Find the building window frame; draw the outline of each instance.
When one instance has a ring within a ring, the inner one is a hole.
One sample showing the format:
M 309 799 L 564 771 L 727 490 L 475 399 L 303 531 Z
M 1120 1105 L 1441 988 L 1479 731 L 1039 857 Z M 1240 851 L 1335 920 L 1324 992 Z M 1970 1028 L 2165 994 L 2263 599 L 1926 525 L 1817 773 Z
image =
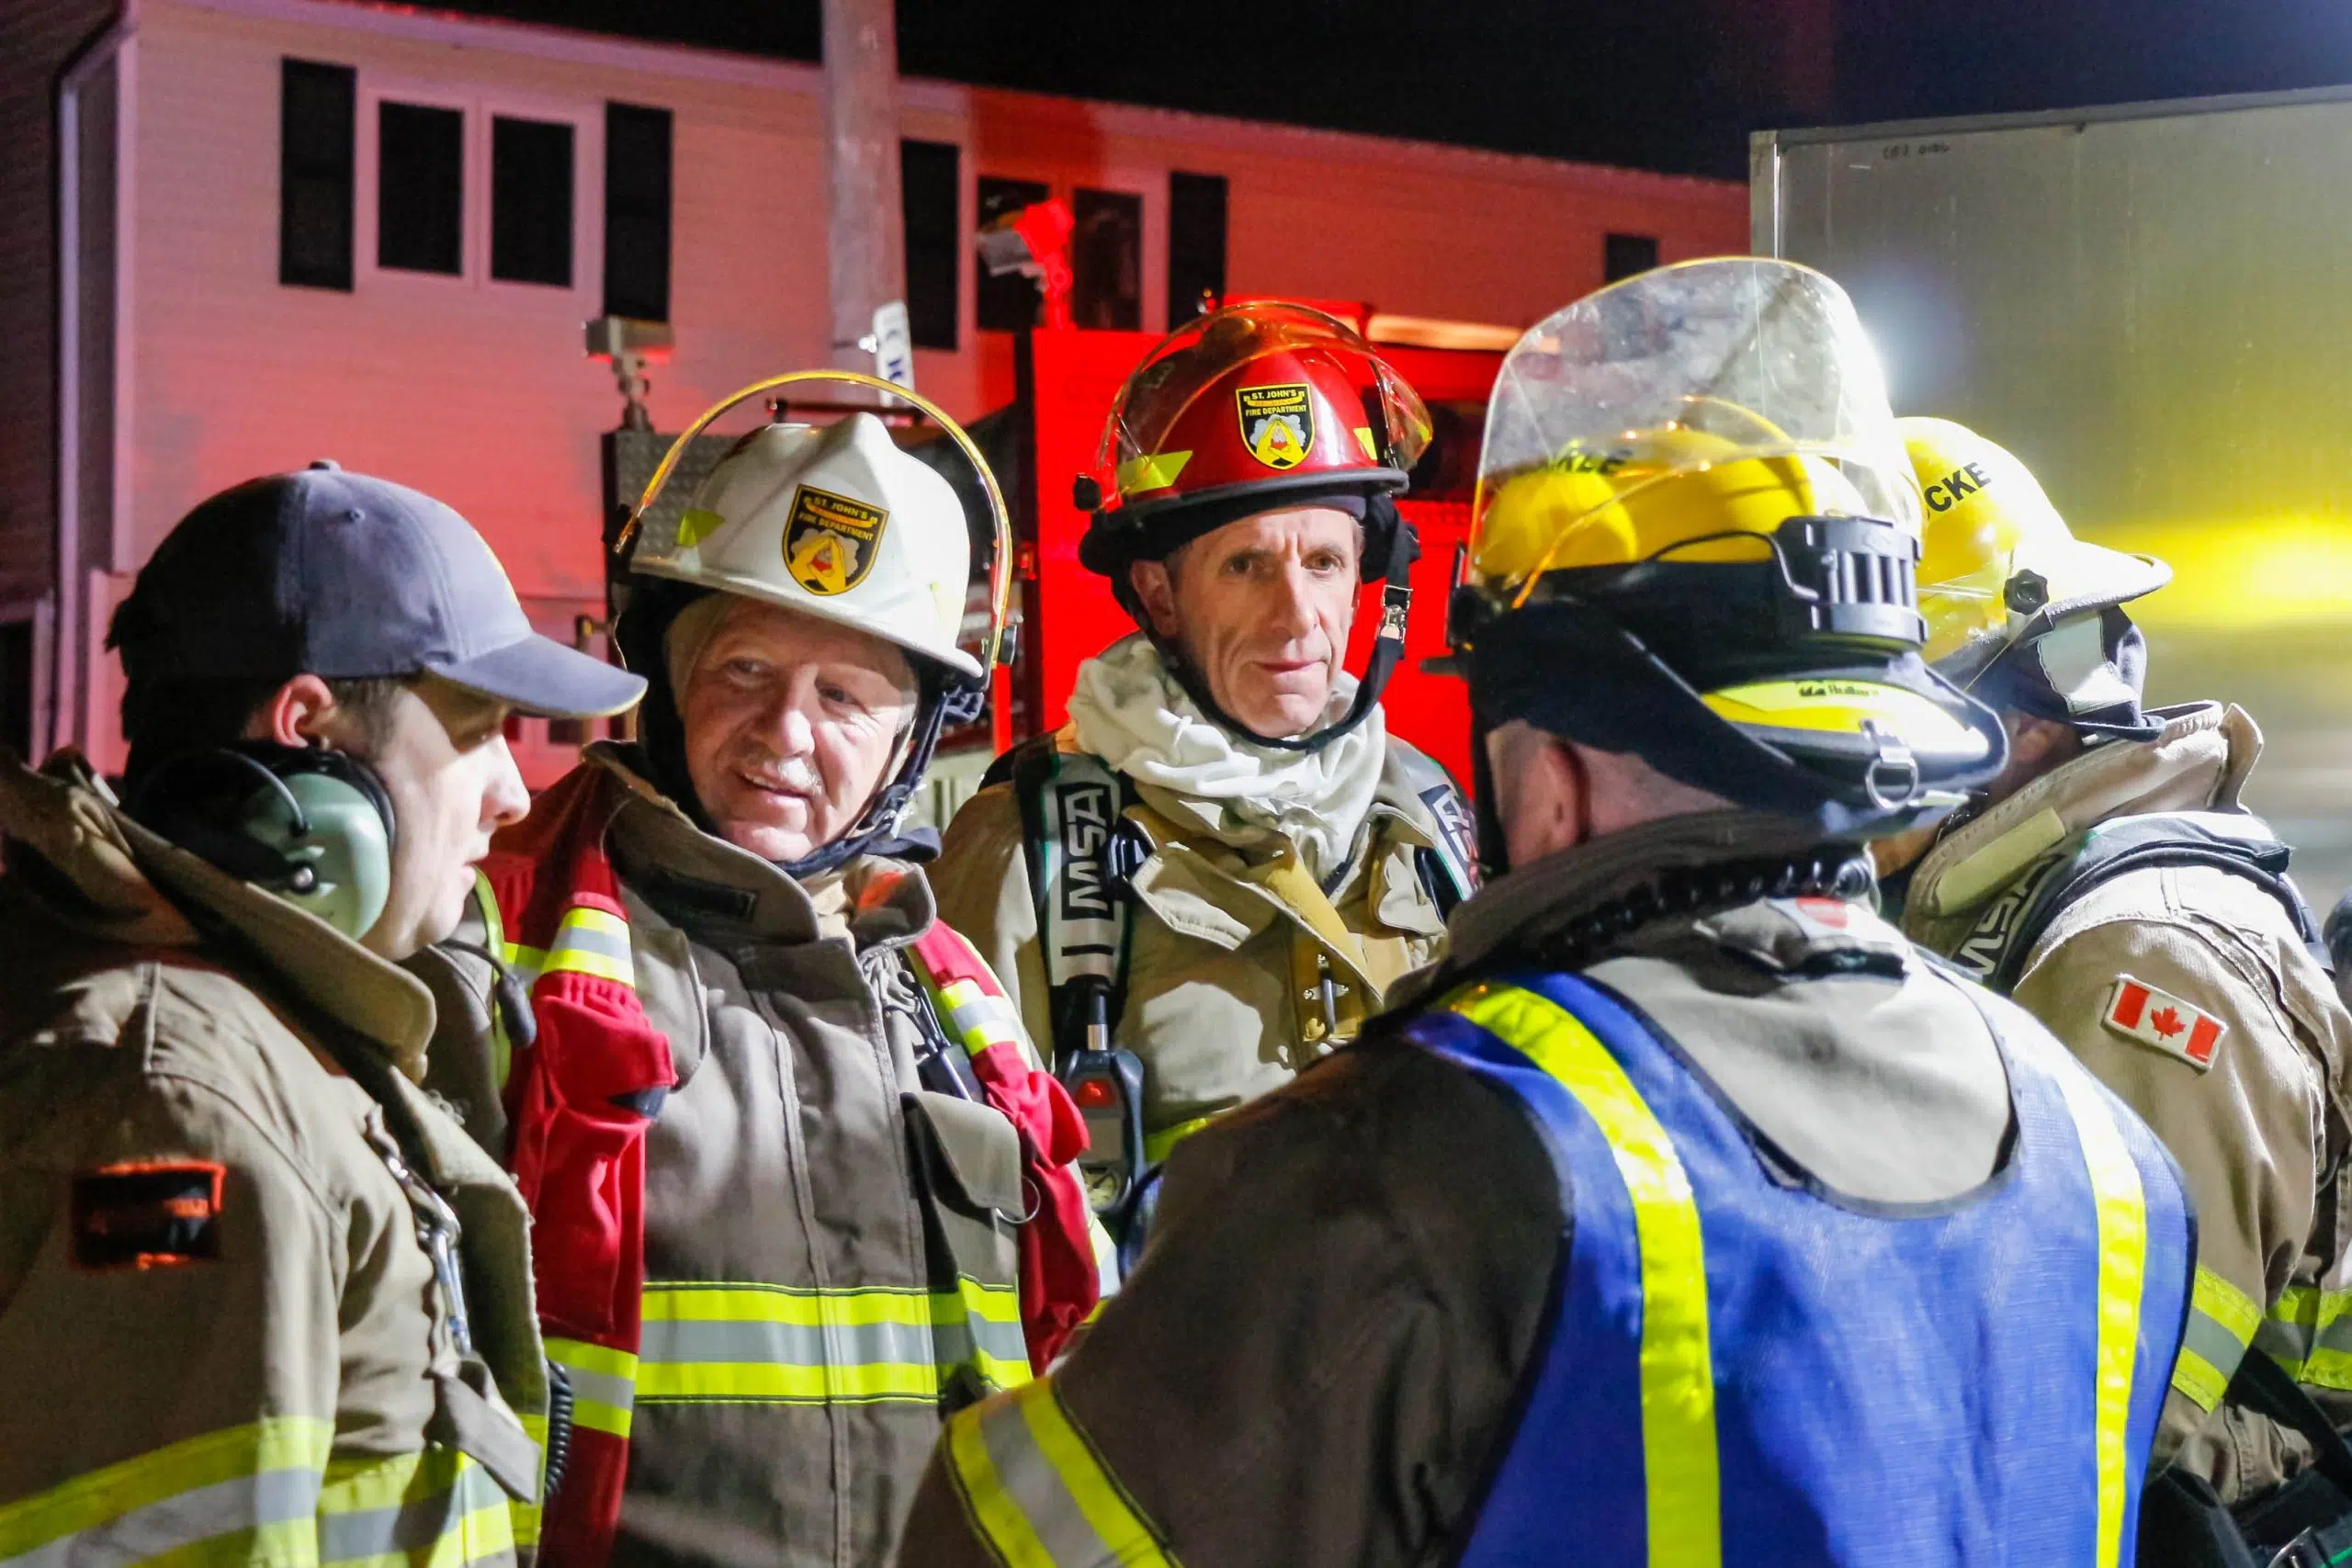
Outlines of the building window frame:
M 354 289 L 382 288 L 476 291 L 520 310 L 535 303 L 583 318 L 598 313 L 603 284 L 604 100 L 544 98 L 501 89 L 475 90 L 373 73 L 360 68 L 355 132 Z M 387 102 L 455 110 L 464 114 L 460 163 L 460 271 L 453 275 L 386 267 L 378 260 L 380 220 L 380 105 Z M 493 119 L 501 118 L 567 124 L 572 130 L 571 279 L 568 286 L 493 278 L 491 272 Z

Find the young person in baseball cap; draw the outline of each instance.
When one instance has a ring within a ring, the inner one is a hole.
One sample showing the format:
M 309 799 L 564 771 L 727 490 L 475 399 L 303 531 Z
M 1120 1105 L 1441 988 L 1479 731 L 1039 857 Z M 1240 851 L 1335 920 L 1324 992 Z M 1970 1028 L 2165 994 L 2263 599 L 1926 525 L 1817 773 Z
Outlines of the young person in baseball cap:
M 462 516 L 418 491 L 323 464 L 239 485 L 198 505 L 156 549 L 110 629 L 128 677 L 122 716 L 131 750 L 120 798 L 74 752 L 38 772 L 0 758 L 0 1346 L 22 1394 L 0 1410 L 0 1555 L 262 1557 L 333 1538 L 339 1556 L 420 1553 L 470 1562 L 511 1562 L 535 1542 L 549 1388 L 529 1296 L 525 1212 L 509 1180 L 420 1087 L 435 1008 L 424 984 L 395 965 L 453 930 L 491 835 L 529 805 L 502 731 L 511 711 L 587 718 L 627 709 L 644 682 L 533 633 L 494 556 Z

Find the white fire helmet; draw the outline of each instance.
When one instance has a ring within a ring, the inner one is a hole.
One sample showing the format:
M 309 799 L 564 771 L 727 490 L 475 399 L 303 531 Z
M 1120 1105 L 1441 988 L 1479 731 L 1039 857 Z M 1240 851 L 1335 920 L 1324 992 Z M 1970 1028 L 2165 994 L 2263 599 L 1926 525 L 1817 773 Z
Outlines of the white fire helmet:
M 630 558 L 630 570 L 753 598 L 870 633 L 970 678 L 983 674 L 979 661 L 957 646 L 969 578 L 970 542 L 962 505 L 946 479 L 895 445 L 879 418 L 861 412 L 827 425 L 773 423 L 746 435 L 719 461 L 673 525 L 648 516 Z

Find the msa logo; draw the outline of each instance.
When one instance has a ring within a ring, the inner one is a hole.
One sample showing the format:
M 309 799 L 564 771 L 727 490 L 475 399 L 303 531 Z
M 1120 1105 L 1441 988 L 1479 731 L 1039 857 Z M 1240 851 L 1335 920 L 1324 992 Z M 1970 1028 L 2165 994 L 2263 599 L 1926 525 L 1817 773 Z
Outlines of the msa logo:
M 1105 919 L 1112 918 L 1108 850 L 1113 824 L 1111 787 L 1100 784 L 1074 783 L 1057 787 L 1058 833 L 1063 852 L 1059 913 L 1064 920 Z
M 2052 873 L 2073 859 L 2071 847 L 2046 854 L 1986 907 L 1974 927 L 1951 955 L 1951 963 L 1979 980 L 1988 980 L 1996 972 L 2017 934 L 2017 923 Z

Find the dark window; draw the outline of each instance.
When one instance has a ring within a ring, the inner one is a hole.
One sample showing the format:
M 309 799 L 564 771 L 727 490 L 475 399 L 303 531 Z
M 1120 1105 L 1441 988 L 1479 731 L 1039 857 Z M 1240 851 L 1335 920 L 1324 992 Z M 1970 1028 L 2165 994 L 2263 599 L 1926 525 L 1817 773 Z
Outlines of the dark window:
M 1226 285 L 1227 180 L 1220 175 L 1172 172 L 1170 180 L 1168 296 L 1168 326 L 1172 331 L 1201 311 L 1204 297 L 1222 299 Z
M 497 117 L 492 121 L 491 276 L 497 280 L 570 287 L 572 281 L 573 157 L 574 128 L 568 123 Z
M 35 622 L 29 618 L 0 623 L 0 747 L 13 750 L 20 757 L 35 755 L 32 729 L 34 683 Z
M 1604 242 L 1604 283 L 1613 283 L 1655 268 L 1658 264 L 1658 242 L 1654 236 L 1608 232 Z
M 280 283 L 349 291 L 353 285 L 355 72 L 352 67 L 287 59 L 282 61 L 281 102 Z
M 1073 198 L 1074 226 L 1071 242 L 1073 322 L 1080 328 L 1127 331 L 1140 330 L 1140 265 L 1142 199 L 1138 195 L 1079 189 Z
M 959 221 L 959 148 L 954 144 L 906 140 L 900 142 L 906 296 L 912 344 L 921 348 L 953 350 L 957 347 L 958 286 L 964 243 Z
M 658 321 L 669 320 L 672 199 L 672 113 L 668 110 L 608 102 L 605 107 L 605 271 L 603 314 Z
M 1017 273 L 991 276 L 984 266 L 975 266 L 978 282 L 978 324 L 983 330 L 1013 330 L 1035 324 L 1041 298 L 1035 280 Z M 977 183 L 978 223 L 983 228 L 998 217 L 1046 199 L 1049 187 L 1039 182 L 981 176 Z
M 384 100 L 379 104 L 379 265 L 383 268 L 462 275 L 463 152 L 463 111 Z

